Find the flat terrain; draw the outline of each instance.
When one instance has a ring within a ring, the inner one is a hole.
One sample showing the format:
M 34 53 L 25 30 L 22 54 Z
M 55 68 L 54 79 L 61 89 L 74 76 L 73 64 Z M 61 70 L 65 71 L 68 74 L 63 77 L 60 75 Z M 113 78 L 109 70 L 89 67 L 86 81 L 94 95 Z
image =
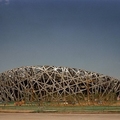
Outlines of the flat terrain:
M 0 120 L 120 120 L 120 114 L 59 114 L 53 113 L 55 114 L 51 113 L 0 113 Z
M 28 105 L 19 106 L 7 105 L 5 106 L 1 105 L 0 108 L 0 112 L 4 112 L 2 113 L 6 112 L 10 113 L 11 111 L 11 113 L 24 112 L 39 113 L 49 112 L 52 113 L 50 112 L 54 113 L 52 112 L 61 113 L 94 113 L 92 114 L 97 113 L 120 113 L 120 106 L 44 106 L 32 105 L 28 106 Z

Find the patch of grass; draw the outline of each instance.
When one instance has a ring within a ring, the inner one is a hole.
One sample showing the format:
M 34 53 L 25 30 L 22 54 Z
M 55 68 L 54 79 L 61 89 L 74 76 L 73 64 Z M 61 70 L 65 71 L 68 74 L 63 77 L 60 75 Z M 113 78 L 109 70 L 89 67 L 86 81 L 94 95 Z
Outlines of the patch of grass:
M 0 105 L 0 110 L 10 110 L 8 111 L 13 110 L 21 110 L 19 111 L 26 110 L 30 110 L 30 111 L 39 113 L 40 112 L 63 112 L 61 113 L 66 112 L 91 112 L 89 113 L 94 112 L 120 112 L 120 106 L 49 106 L 51 105 L 40 106 L 33 104 L 34 105 L 30 105 L 14 106 L 12 103 L 11 105 L 7 105 L 3 106 L 5 105 Z

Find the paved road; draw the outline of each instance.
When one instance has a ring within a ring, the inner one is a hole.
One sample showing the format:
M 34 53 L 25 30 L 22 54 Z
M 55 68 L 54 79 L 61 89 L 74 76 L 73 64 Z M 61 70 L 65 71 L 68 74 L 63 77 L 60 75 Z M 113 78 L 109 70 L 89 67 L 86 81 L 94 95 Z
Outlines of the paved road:
M 0 120 L 120 120 L 120 114 L 58 114 L 54 113 L 56 114 L 44 113 L 0 113 Z

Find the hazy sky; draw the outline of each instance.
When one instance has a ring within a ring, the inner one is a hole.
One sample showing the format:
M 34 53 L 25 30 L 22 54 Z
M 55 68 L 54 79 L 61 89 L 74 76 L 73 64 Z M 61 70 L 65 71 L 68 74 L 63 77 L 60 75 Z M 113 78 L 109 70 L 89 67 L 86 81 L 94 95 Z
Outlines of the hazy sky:
M 87 70 L 105 74 L 120 79 L 120 0 L 0 0 L 0 73 L 10 69 L 23 66 L 32 65 L 49 65 L 60 66 L 73 67 Z

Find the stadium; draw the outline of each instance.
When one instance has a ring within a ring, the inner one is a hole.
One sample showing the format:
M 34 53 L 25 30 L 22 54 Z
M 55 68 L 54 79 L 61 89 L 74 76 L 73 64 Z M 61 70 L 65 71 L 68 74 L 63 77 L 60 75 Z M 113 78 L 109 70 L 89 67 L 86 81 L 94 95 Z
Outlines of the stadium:
M 112 77 L 101 74 L 80 69 L 64 67 L 48 66 L 25 66 L 23 67 L 15 68 L 11 70 L 6 71 L 2 73 L 0 73 L 0 101 L 6 102 L 13 101 L 15 101 L 14 102 L 23 100 L 26 101 L 60 101 L 75 102 L 79 103 L 81 101 L 102 101 L 119 100 L 120 94 L 120 80 L 116 79 Z

